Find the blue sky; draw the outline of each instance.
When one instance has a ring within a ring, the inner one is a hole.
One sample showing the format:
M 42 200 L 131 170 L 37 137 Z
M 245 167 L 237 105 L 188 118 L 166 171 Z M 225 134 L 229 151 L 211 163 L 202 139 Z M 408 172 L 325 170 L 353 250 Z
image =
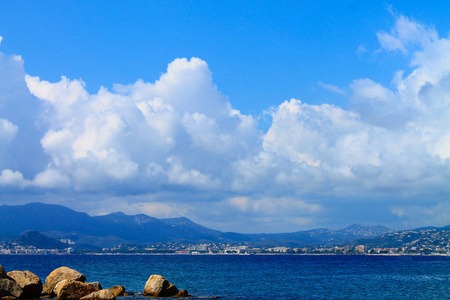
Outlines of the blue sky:
M 447 43 L 450 26 L 446 13 L 450 7 L 442 1 L 429 1 L 412 5 L 410 1 L 368 2 L 332 1 L 141 1 L 131 2 L 91 1 L 2 1 L 0 5 L 0 160 L 0 204 L 19 204 L 35 201 L 58 203 L 92 214 L 103 214 L 120 210 L 130 214 L 141 212 L 157 217 L 186 216 L 204 225 L 223 230 L 247 232 L 280 232 L 322 227 L 339 228 L 353 223 L 386 225 L 397 228 L 431 225 L 447 225 L 450 214 L 448 207 L 450 164 L 448 81 Z
M 113 83 L 133 83 L 139 78 L 150 81 L 158 77 L 172 60 L 179 57 L 199 57 L 207 62 L 214 74 L 214 80 L 221 92 L 230 97 L 230 102 L 244 113 L 259 114 L 268 107 L 293 97 L 313 103 L 337 102 L 345 106 L 345 98 L 340 98 L 326 93 L 316 86 L 318 81 L 344 87 L 353 79 L 368 76 L 384 84 L 389 83 L 393 73 L 407 63 L 407 58 L 399 56 L 371 55 L 379 46 L 374 34 L 380 30 L 389 30 L 393 23 L 392 15 L 385 9 L 391 4 L 394 10 L 423 22 L 433 24 L 440 33 L 448 30 L 448 21 L 444 12 L 449 8 L 443 1 L 410 4 L 407 0 L 393 3 L 373 1 L 362 3 L 343 1 L 145 1 L 114 3 L 107 1 L 54 1 L 32 2 L 13 1 L 1 3 L 0 26 L 4 40 L 2 47 L 4 53 L 16 53 L 24 57 L 27 73 L 52 81 L 57 81 L 63 75 L 73 79 L 82 78 L 89 92 L 96 92 L 100 86 L 111 87 Z M 358 56 L 357 48 L 363 44 L 368 53 Z

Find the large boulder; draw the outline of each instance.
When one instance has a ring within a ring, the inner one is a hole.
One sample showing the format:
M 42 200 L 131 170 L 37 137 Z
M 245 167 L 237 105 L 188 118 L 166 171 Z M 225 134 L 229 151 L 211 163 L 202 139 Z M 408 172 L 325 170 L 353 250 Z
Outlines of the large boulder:
M 58 297 L 59 297 L 61 291 L 65 285 L 74 281 L 75 280 L 66 280 L 66 279 L 57 283 L 53 290 L 53 292 L 52 294 Z M 92 282 L 88 283 L 84 283 L 92 287 L 92 291 L 98 291 L 102 289 L 102 288 L 99 282 Z
M 63 280 L 71 280 L 81 282 L 85 282 L 86 278 L 84 275 L 77 271 L 69 268 L 67 267 L 61 267 L 57 269 L 56 269 L 50 273 L 46 279 L 45 283 L 43 287 L 43 292 L 47 294 L 52 295 L 53 290 L 58 282 L 62 281 Z
M 24 271 L 19 271 L 15 270 L 7 273 L 7 275 L 11 278 L 22 288 L 23 292 L 23 298 L 29 299 L 33 299 L 40 298 L 41 294 L 43 288 L 42 283 L 39 277 L 28 270 Z
M 110 288 L 108 289 L 116 296 L 127 296 L 126 290 L 125 287 L 121 285 L 117 285 Z
M 111 290 L 107 289 L 103 290 L 99 290 L 101 291 L 94 292 L 86 296 L 81 298 L 80 300 L 115 300 L 116 298 L 114 294 Z
M 71 280 L 67 280 L 58 286 L 57 291 L 57 300 L 78 300 L 85 296 L 97 291 L 95 288 L 87 283 Z
M 23 291 L 19 284 L 16 283 L 13 279 L 7 278 L 0 278 L 0 298 L 6 297 L 10 297 L 21 298 L 23 295 Z
M 179 291 L 176 287 L 165 278 L 163 276 L 153 274 L 155 275 L 151 275 L 145 285 L 144 291 L 144 295 L 146 296 L 165 297 L 172 297 L 177 295 Z
M 7 275 L 3 267 L 2 266 L 1 264 L 0 267 L 0 278 L 7 278 Z

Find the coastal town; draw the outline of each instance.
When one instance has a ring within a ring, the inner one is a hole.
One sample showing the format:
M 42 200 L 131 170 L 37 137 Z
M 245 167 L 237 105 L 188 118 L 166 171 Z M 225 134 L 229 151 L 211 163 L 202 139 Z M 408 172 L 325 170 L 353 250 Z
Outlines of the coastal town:
M 322 244 L 307 244 L 300 246 L 294 245 L 289 241 L 278 243 L 262 240 L 255 242 L 172 242 L 134 243 L 122 243 L 117 245 L 98 247 L 78 243 L 68 238 L 52 238 L 37 231 L 29 231 L 12 240 L 0 242 L 0 255 L 70 255 L 93 254 L 100 255 L 129 254 L 143 255 L 158 254 L 203 255 L 262 255 L 267 254 L 290 255 L 450 255 L 450 228 L 436 228 L 432 227 L 413 230 L 395 231 L 369 238 L 351 240 L 347 242 L 337 242 L 331 239 Z
M 24 246 L 16 244 L 6 245 L 4 244 L 0 245 L 0 255 L 80 255 L 84 254 L 107 255 L 129 254 L 130 255 L 149 255 L 153 254 L 157 255 L 166 254 L 191 255 L 298 255 L 450 255 L 450 243 L 443 247 L 438 247 L 431 245 L 424 245 L 420 244 L 408 247 L 379 247 L 369 248 L 363 245 L 349 246 L 351 245 L 329 247 L 321 246 L 296 248 L 286 247 L 255 247 L 250 245 L 236 244 L 219 244 L 215 243 L 201 244 L 159 243 L 145 247 L 134 245 L 121 245 L 113 248 L 93 249 L 86 249 L 78 250 L 73 247 L 69 247 L 62 249 L 40 249 L 33 246 Z

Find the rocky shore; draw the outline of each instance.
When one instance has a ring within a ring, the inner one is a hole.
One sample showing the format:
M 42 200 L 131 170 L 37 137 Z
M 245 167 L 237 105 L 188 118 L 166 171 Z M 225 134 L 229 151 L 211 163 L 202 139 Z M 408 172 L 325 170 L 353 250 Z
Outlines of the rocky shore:
M 86 282 L 86 277 L 79 272 L 70 268 L 64 266 L 56 269 L 49 274 L 43 285 L 40 278 L 28 270 L 24 271 L 13 270 L 7 273 L 4 269 L 0 264 L 0 300 L 30 299 L 43 299 L 56 298 L 59 300 L 115 300 L 117 296 L 129 296 L 124 286 L 118 285 L 104 290 L 99 282 Z M 160 275 L 152 274 L 144 285 L 144 296 L 163 297 L 189 297 L 187 290 L 179 290 L 171 283 L 167 279 Z

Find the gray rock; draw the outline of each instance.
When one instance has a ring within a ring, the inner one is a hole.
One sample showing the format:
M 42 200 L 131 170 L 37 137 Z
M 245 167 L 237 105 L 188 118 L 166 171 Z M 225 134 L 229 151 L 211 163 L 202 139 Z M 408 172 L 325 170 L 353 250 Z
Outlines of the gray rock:
M 166 297 L 171 297 L 176 296 L 179 292 L 179 290 L 165 278 L 163 276 L 153 274 L 155 275 L 151 275 L 146 283 L 144 290 L 144 296 Z

